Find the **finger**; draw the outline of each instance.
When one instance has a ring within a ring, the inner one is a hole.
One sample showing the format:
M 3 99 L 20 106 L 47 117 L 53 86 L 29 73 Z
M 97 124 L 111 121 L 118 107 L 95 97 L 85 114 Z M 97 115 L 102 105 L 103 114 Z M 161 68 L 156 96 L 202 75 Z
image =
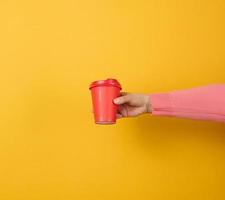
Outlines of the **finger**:
M 126 96 L 121 96 L 115 99 L 114 100 L 113 102 L 118 105 L 123 105 L 121 104 L 128 103 L 130 100 L 130 95 L 124 95 Z
M 121 115 L 122 116 L 121 110 L 121 106 L 118 106 L 118 108 L 116 114 L 117 115 Z
M 119 97 L 118 97 L 112 101 L 116 104 L 119 105 L 120 105 L 118 101 L 121 101 L 120 100 L 120 98 L 121 97 L 128 95 L 130 93 L 126 92 L 121 92 L 120 95 L 120 97 Z M 118 100 L 118 99 L 119 99 L 119 100 Z
M 120 105 L 118 111 L 120 113 L 117 113 L 122 115 L 122 117 L 128 117 L 128 113 L 126 108 L 125 105 Z

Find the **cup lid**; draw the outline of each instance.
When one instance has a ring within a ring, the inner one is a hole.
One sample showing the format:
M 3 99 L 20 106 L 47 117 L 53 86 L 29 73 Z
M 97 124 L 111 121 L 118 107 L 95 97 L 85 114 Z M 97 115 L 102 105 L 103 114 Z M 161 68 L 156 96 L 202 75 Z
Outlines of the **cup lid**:
M 105 80 L 99 80 L 92 82 L 89 88 L 90 89 L 94 87 L 101 86 L 112 86 L 117 87 L 121 89 L 122 89 L 121 86 L 121 85 L 117 80 L 112 78 L 109 78 Z

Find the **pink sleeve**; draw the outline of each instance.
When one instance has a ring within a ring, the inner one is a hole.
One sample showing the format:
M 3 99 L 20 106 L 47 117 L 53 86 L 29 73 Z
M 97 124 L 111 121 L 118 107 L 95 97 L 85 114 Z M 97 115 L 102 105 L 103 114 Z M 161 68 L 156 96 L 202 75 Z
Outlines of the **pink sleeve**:
M 174 91 L 166 93 L 151 94 L 150 99 L 152 107 L 152 114 L 159 116 L 170 116 L 195 119 L 208 120 L 218 121 L 225 122 L 225 84 L 214 84 L 216 85 L 211 85 L 200 87 L 198 87 L 191 89 Z

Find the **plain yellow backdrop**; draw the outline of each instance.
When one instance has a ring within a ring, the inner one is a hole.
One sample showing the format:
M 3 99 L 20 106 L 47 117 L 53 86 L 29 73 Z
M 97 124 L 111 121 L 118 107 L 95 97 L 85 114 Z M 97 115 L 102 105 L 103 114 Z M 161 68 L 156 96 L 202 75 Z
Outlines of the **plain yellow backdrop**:
M 105 200 L 123 199 L 136 200 L 220 200 L 225 199 L 225 128 L 224 124 L 178 119 L 153 117 L 149 115 L 128 119 L 119 120 L 116 125 L 102 126 L 94 124 L 91 109 L 91 100 L 88 88 L 91 81 L 110 77 L 117 78 L 123 86 L 123 91 L 146 93 L 160 92 L 178 89 L 183 89 L 211 83 L 225 83 L 225 0 L 141 0 L 137 1 L 119 0 L 40 0 L 36 1 L 24 0 L 0 0 L 0 179 L 0 200 Z

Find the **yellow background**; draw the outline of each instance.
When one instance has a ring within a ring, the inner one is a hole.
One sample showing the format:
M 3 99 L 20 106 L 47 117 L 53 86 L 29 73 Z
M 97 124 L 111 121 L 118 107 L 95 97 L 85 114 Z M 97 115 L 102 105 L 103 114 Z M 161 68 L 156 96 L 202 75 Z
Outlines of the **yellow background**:
M 146 115 L 136 118 L 119 120 L 117 124 L 112 126 L 94 125 L 91 110 L 91 101 L 88 86 L 91 81 L 111 77 L 117 78 L 122 84 L 124 91 L 144 93 L 160 92 L 197 86 L 225 81 L 225 0 L 141 0 L 137 1 L 119 0 L 66 0 L 62 1 L 48 0 L 0 0 L 0 179 L 0 200 L 7 200 L 75 200 L 113 200 L 118 199 L 187 200 L 220 200 L 225 199 L 225 126 L 222 124 L 179 119 L 153 117 Z

